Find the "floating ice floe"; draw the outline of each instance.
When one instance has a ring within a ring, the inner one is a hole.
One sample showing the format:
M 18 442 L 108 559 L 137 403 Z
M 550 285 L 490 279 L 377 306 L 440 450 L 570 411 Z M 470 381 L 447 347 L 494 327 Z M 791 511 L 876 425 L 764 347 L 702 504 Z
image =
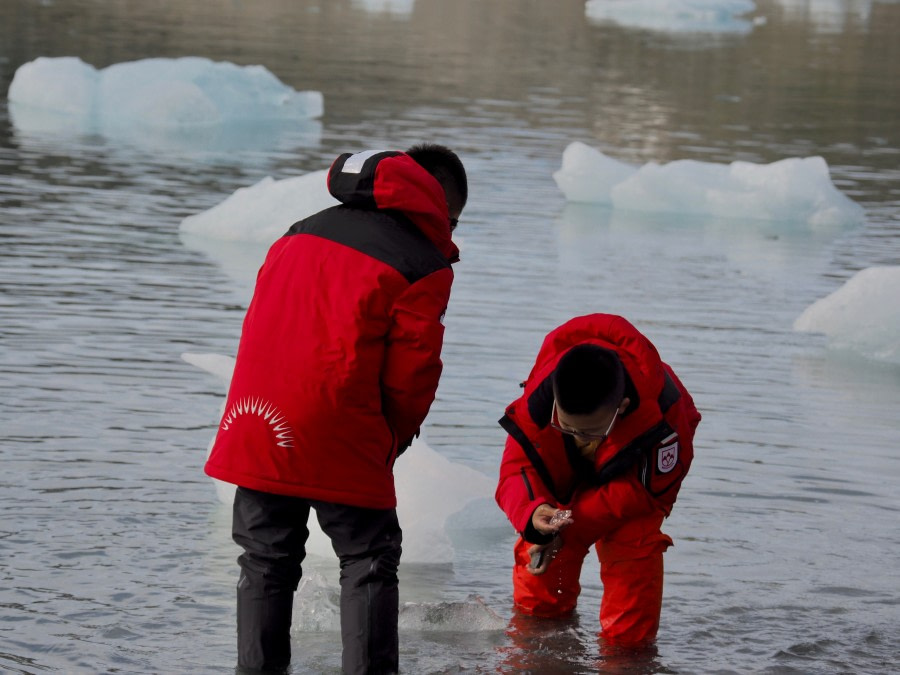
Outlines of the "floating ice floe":
M 474 500 L 492 498 L 494 486 L 492 480 L 477 470 L 451 462 L 428 446 L 423 437 L 419 437 L 395 463 L 394 470 L 398 518 L 403 529 L 403 563 L 445 564 L 453 560 L 453 546 L 445 530 L 447 519 Z M 234 358 L 219 354 L 186 353 L 181 356 L 186 362 L 212 374 L 221 380 L 227 390 L 233 372 Z M 307 544 L 307 551 L 324 558 L 334 556 L 330 542 L 318 526 L 315 518 L 310 518 L 310 538 Z M 219 501 L 232 505 L 236 486 L 212 478 Z M 207 447 L 207 457 L 212 448 L 214 437 Z
M 639 167 L 615 160 L 583 143 L 573 142 L 563 152 L 562 167 L 552 175 L 568 201 L 593 203 L 631 211 L 696 215 L 730 219 L 802 222 L 813 228 L 825 228 L 864 222 L 864 210 L 835 187 L 831 180 L 827 164 L 822 157 L 790 158 L 764 165 L 738 161 L 726 165 L 692 160 L 680 160 L 661 165 L 651 162 Z
M 322 116 L 324 99 L 319 91 L 297 91 L 283 83 L 262 65 L 242 66 L 227 62 L 214 62 L 202 57 L 156 58 L 115 64 L 99 70 L 75 57 L 40 57 L 17 68 L 8 92 L 10 116 L 16 129 L 34 132 L 98 133 L 140 139 L 142 133 L 189 135 L 224 129 L 232 131 L 245 127 L 252 134 L 259 125 L 300 122 Z
M 327 171 L 323 170 L 278 181 L 268 176 L 250 187 L 240 188 L 214 207 L 183 219 L 179 227 L 182 232 L 212 239 L 270 245 L 287 231 L 292 224 L 321 210 L 340 203 L 327 191 L 326 179 Z
M 586 16 L 593 21 L 614 23 L 620 26 L 667 33 L 688 33 L 745 34 L 752 30 L 754 21 L 743 17 L 757 8 L 752 0 L 588 0 L 585 9 Z
M 319 170 L 300 176 L 279 180 L 267 177 L 251 186 L 238 189 L 218 204 L 207 210 L 184 218 L 179 227 L 182 241 L 189 248 L 200 251 L 218 263 L 229 276 L 245 286 L 253 281 L 269 247 L 296 222 L 322 210 L 340 203 L 328 193 L 326 181 L 327 170 Z M 460 237 L 454 235 L 454 242 L 462 249 L 463 243 Z
M 414 8 L 415 0 L 352 0 L 352 6 L 374 13 L 387 13 L 399 16 L 411 14 Z
M 182 242 L 190 249 L 199 251 L 217 263 L 230 277 L 241 285 L 245 294 L 250 291 L 269 246 L 286 233 L 292 224 L 321 210 L 339 203 L 327 190 L 325 169 L 278 181 L 268 176 L 251 186 L 238 189 L 218 204 L 207 210 L 184 218 L 179 227 Z
M 900 364 L 900 266 L 870 267 L 858 272 L 839 289 L 809 306 L 794 322 L 794 329 L 803 332 L 823 333 L 827 336 L 829 347 L 838 350 L 852 352 L 874 360 Z

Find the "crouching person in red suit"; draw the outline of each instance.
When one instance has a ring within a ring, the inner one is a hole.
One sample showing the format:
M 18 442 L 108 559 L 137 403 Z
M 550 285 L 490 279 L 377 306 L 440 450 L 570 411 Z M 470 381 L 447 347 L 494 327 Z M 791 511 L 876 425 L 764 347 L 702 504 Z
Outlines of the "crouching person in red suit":
M 663 589 L 663 552 L 674 542 L 660 530 L 663 520 L 668 516 L 693 458 L 692 439 L 701 418 L 691 397 L 670 367 L 661 360 L 653 344 L 623 317 L 597 313 L 570 320 L 546 336 L 520 398 L 509 406 L 499 424 L 509 433 L 501 465 L 496 500 L 520 535 L 514 550 L 514 601 L 518 612 L 555 618 L 574 611 L 580 591 L 579 579 L 584 558 L 593 544 L 599 560 L 603 594 L 600 610 L 601 638 L 616 645 L 639 646 L 652 642 L 658 631 Z

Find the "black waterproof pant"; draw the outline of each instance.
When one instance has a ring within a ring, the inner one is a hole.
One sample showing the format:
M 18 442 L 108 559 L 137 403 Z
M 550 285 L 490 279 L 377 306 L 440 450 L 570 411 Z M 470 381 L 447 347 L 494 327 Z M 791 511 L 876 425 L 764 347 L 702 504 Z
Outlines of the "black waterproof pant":
M 282 672 L 290 662 L 290 632 L 293 597 L 302 574 L 301 564 L 306 554 L 305 546 L 309 533 L 307 524 L 310 508 L 314 509 L 321 528 L 330 539 L 340 562 L 342 663 L 344 673 L 396 673 L 398 669 L 398 571 L 402 537 L 395 509 L 376 510 L 266 493 L 238 487 L 235 495 L 233 515 L 233 540 L 245 550 L 238 558 L 241 573 L 237 588 L 238 669 Z

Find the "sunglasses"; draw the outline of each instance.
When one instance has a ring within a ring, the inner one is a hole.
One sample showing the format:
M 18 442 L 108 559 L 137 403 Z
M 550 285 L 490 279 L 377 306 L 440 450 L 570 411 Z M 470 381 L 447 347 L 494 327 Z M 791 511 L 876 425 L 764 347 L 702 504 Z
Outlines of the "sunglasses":
M 558 407 L 554 399 L 550 424 L 551 428 L 564 434 L 586 441 L 598 441 L 603 442 L 607 439 L 613 428 L 619 415 L 618 408 L 608 427 L 604 433 L 584 432 L 570 428 L 565 428 L 560 424 L 558 416 Z

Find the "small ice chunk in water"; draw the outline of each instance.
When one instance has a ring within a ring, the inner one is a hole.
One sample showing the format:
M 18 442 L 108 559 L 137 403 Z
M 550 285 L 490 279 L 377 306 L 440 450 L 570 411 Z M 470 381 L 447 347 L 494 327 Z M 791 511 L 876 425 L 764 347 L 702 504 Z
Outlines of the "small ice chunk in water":
M 300 582 L 294 597 L 292 632 L 315 632 L 340 631 L 340 594 L 338 585 L 329 583 L 321 573 L 315 571 L 311 572 L 304 570 L 304 575 Z
M 809 306 L 794 322 L 795 331 L 823 333 L 827 336 L 829 347 L 836 350 L 852 352 L 876 361 L 900 364 L 900 266 L 870 267 L 858 272 L 840 288 Z

